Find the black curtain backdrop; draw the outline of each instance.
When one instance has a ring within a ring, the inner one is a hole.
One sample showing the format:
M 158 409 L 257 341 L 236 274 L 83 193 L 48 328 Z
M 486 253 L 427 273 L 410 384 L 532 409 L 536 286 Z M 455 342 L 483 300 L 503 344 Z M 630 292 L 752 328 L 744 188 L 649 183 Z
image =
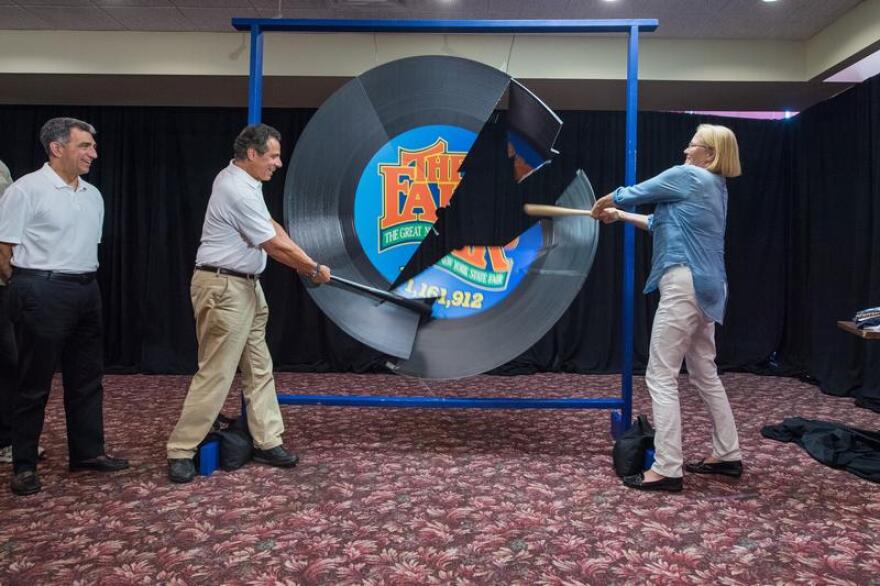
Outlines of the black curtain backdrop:
M 880 411 L 880 341 L 868 341 L 845 333 L 836 328 L 835 320 L 849 319 L 857 310 L 880 305 L 880 79 L 879 75 L 830 100 L 811 108 L 792 121 L 793 202 L 789 215 L 789 271 L 785 333 L 779 354 L 792 367 L 805 371 L 820 382 L 823 391 L 831 394 L 856 396 L 860 405 Z
M 880 398 L 880 343 L 862 340 L 835 328 L 836 320 L 850 318 L 857 309 L 880 304 L 880 83 L 877 77 L 788 121 L 765 121 L 701 117 L 671 113 L 640 113 L 637 178 L 645 179 L 683 160 L 683 151 L 698 123 L 706 121 L 729 125 L 739 138 L 744 175 L 728 182 L 730 196 L 726 247 L 730 297 L 725 325 L 717 330 L 719 367 L 816 378 L 827 392 Z M 181 108 L 0 106 L 0 124 L 10 139 L 0 145 L 0 156 L 16 177 L 40 167 L 45 158 L 36 136 L 42 123 L 52 116 L 69 115 L 87 120 L 97 126 L 99 159 L 87 179 L 101 188 L 107 211 L 100 255 L 108 369 L 119 372 L 188 373 L 195 371 L 196 344 L 188 288 L 213 176 L 231 159 L 231 142 L 246 121 L 245 109 Z M 497 372 L 564 371 L 598 373 L 619 371 L 622 250 L 621 226 L 603 226 L 596 260 L 585 286 L 561 320 L 532 348 Z M 271 310 L 268 338 L 277 369 L 368 372 L 383 370 L 384 357 L 346 336 L 316 308 L 293 272 L 270 260 L 263 282 Z M 624 172 L 624 114 L 620 112 L 561 112 L 564 123 L 548 182 L 583 167 L 599 196 L 620 185 Z M 640 294 L 650 266 L 651 241 L 641 232 L 637 236 L 635 316 L 635 368 L 644 370 L 649 332 L 658 296 Z M 262 119 L 282 131 L 285 162 L 313 111 L 266 109 Z M 263 186 L 270 212 L 281 220 L 283 176 Z

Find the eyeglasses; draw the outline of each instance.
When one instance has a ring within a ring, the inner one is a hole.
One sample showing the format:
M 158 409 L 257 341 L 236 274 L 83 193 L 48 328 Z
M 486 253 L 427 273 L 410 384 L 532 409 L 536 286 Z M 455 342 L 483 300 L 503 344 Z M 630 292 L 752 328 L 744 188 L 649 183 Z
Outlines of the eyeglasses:
M 710 150 L 712 149 L 712 147 L 708 145 L 695 143 L 689 143 L 687 148 L 704 148 Z

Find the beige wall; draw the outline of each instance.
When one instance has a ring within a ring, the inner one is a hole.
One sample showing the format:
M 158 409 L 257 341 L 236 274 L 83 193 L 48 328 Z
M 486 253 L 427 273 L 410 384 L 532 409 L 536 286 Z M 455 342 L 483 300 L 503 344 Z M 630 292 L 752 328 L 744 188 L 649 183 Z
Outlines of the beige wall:
M 807 44 L 805 54 L 807 79 L 824 78 L 850 64 L 854 59 L 863 57 L 866 53 L 880 48 L 880 0 L 866 0 L 844 15 L 839 20 L 819 33 Z
M 622 37 L 474 35 L 286 33 L 266 33 L 264 47 L 264 74 L 272 76 L 355 76 L 379 64 L 407 56 L 429 54 L 453 55 L 478 60 L 522 78 L 571 79 L 624 79 L 626 74 L 626 39 Z M 137 33 L 58 31 L 0 31 L 0 73 L 80 74 L 93 75 L 248 75 L 249 42 L 247 33 Z M 804 42 L 750 41 L 705 41 L 654 39 L 645 33 L 640 44 L 640 78 L 653 80 L 800 81 L 807 79 L 804 58 Z

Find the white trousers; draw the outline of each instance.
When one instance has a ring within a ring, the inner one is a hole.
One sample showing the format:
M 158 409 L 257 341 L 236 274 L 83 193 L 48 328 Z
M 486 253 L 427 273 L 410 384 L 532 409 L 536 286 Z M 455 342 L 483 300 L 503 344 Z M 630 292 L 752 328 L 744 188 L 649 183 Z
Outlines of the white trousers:
M 696 388 L 707 406 L 713 421 L 713 456 L 723 461 L 741 460 L 737 430 L 725 390 L 718 376 L 715 361 L 716 350 L 714 336 L 716 324 L 700 310 L 695 294 L 691 271 L 686 265 L 669 268 L 659 282 L 660 300 L 654 319 L 650 343 L 650 352 L 646 375 L 646 384 L 651 395 L 655 430 L 655 460 L 651 470 L 665 477 L 682 477 L 683 465 L 678 379 L 683 359 L 686 361 L 690 381 Z

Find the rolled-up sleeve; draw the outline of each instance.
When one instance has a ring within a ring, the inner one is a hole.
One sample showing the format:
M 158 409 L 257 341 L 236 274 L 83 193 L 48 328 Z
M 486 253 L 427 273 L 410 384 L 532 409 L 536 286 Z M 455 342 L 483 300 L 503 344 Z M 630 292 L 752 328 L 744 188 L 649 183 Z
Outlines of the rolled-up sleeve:
M 617 206 L 627 206 L 679 201 L 687 198 L 696 185 L 696 178 L 686 164 L 671 168 L 650 179 L 633 186 L 619 188 L 615 191 L 612 199 Z

